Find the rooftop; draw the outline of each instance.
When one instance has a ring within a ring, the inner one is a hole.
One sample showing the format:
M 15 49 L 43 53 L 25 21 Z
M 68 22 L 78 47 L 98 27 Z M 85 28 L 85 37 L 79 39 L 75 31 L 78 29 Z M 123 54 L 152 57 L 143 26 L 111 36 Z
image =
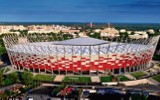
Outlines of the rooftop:
M 56 43 L 56 45 L 70 45 L 81 46 L 85 45 L 83 46 L 90 46 L 91 44 L 91 46 L 105 44 L 109 43 L 106 41 L 93 38 L 87 37 L 81 37 L 77 38 L 68 40 L 61 41 Z

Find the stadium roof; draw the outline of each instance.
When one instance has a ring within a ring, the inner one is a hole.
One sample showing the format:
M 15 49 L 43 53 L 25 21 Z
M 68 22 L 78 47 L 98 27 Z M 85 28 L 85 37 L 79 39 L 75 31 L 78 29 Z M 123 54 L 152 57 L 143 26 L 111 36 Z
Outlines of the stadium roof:
M 91 46 L 98 45 L 105 44 L 109 43 L 106 41 L 93 38 L 87 37 L 81 37 L 77 38 L 68 40 L 61 41 L 56 43 L 56 45 L 69 45 L 82 46 L 88 46 L 93 45 Z

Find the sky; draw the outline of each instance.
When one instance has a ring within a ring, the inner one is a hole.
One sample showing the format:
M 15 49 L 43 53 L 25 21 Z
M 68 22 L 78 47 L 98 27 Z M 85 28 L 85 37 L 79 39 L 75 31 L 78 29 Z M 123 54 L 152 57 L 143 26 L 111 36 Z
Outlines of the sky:
M 106 22 L 117 23 L 160 23 L 160 0 L 0 0 L 0 22 L 103 22 L 108 23 Z

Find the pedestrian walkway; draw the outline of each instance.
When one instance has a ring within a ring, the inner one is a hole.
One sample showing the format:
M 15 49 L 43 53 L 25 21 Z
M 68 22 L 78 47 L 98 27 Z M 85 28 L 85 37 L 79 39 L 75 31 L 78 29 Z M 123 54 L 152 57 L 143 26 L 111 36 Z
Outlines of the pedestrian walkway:
M 143 71 L 143 73 L 145 73 L 148 77 L 150 74 L 150 73 L 146 71 Z
M 42 94 L 28 94 L 27 96 L 22 99 L 25 100 L 27 99 L 28 100 L 46 100 L 50 98 L 50 96 Z M 51 99 L 49 100 L 53 100 L 55 99 Z
M 96 83 L 100 83 L 100 78 L 97 76 L 91 76 L 91 82 Z
M 63 75 L 57 75 L 54 80 L 54 82 L 62 82 L 65 76 Z
M 124 75 L 124 76 L 131 80 L 135 80 L 137 79 L 128 73 L 127 73 L 125 74 Z
M 18 70 L 16 70 L 10 66 L 6 66 L 4 69 L 3 74 L 5 75 L 16 72 Z M 8 70 L 9 68 L 9 71 L 6 72 L 6 70 Z
M 160 84 L 160 83 L 151 78 L 148 78 L 147 80 L 153 83 L 155 84 L 153 85 L 157 85 L 156 86 Z
M 120 82 L 126 86 L 136 86 L 142 84 L 146 84 L 155 85 L 159 85 L 159 83 L 155 81 L 154 80 L 149 78 L 150 79 L 143 79 L 131 81 Z M 117 82 L 104 82 L 101 84 L 106 85 L 117 85 Z
M 121 82 L 126 85 L 124 86 L 134 86 L 142 84 L 153 84 L 151 82 L 146 79 L 140 79 L 142 80 L 137 80 L 133 81 Z

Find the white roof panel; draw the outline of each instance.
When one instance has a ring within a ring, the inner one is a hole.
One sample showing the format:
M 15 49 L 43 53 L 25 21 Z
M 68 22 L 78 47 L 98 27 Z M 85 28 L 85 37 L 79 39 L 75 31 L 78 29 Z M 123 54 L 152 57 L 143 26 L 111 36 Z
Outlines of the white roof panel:
M 60 45 L 72 45 L 83 46 L 96 45 L 106 44 L 109 42 L 106 41 L 93 38 L 87 37 L 81 37 L 72 39 L 69 40 L 61 41 L 55 44 Z

